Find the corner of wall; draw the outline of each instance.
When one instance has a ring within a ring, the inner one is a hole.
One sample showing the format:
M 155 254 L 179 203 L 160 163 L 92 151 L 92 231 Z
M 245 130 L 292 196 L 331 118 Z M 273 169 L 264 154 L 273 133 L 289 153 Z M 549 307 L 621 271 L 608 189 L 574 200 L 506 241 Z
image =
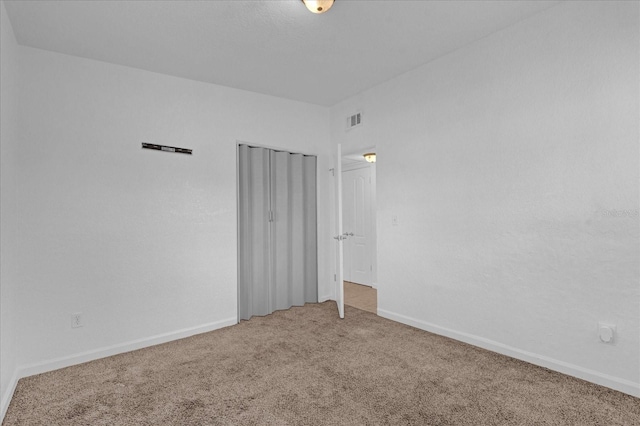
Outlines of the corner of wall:
M 7 409 L 17 382 L 17 375 L 15 345 L 15 334 L 13 316 L 13 304 L 16 275 L 14 266 L 15 262 L 17 217 L 16 210 L 16 175 L 17 171 L 14 160 L 14 152 L 17 145 L 15 140 L 17 134 L 15 122 L 16 98 L 14 94 L 18 75 L 16 62 L 18 46 L 6 10 L 4 0 L 0 4 L 0 53 L 0 86 L 1 98 L 0 119 L 0 174 L 0 288 L 0 423 Z
M 19 379 L 19 371 L 17 368 L 13 373 L 13 374 L 8 384 L 7 388 L 0 396 L 0 424 L 1 424 L 5 416 L 18 383 Z

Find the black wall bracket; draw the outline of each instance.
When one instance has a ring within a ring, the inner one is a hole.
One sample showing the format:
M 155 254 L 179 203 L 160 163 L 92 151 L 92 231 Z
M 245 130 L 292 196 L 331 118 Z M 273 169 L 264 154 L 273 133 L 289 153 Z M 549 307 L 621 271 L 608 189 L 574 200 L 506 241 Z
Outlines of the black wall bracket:
M 189 149 L 176 147 L 161 145 L 153 144 L 142 142 L 142 148 L 145 149 L 149 149 L 170 152 L 187 154 L 191 155 L 193 150 Z

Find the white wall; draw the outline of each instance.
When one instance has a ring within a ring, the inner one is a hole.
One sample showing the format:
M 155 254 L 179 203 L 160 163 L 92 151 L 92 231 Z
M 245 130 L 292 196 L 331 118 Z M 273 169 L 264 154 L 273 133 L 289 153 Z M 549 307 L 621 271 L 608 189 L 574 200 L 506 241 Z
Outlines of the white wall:
M 318 155 L 319 252 L 320 296 L 329 294 L 333 283 L 328 218 L 330 174 L 329 111 L 325 108 L 24 47 L 20 47 L 19 150 L 14 161 L 18 170 L 17 203 L 19 243 L 17 252 L 20 284 L 15 305 L 20 345 L 17 350 L 23 375 L 234 323 L 237 317 L 236 220 L 236 143 L 240 141 Z M 192 156 L 140 149 L 142 141 L 194 149 Z M 83 312 L 85 327 L 72 329 L 70 313 Z
M 16 66 L 17 46 L 10 23 L 7 16 L 4 3 L 0 1 L 0 63 L 1 67 L 0 72 L 0 185 L 0 402 L 0 419 L 2 419 L 9 397 L 13 390 L 11 382 L 16 366 L 16 337 L 13 318 L 14 312 L 14 289 L 17 283 L 15 265 L 17 216 L 16 211 L 16 175 L 15 154 L 17 147 L 17 125 L 16 121 L 17 97 L 15 90 L 18 82 L 18 75 Z
M 635 2 L 566 2 L 343 102 L 331 109 L 332 140 L 349 152 L 359 146 L 377 145 L 379 273 L 378 307 L 381 315 L 476 344 L 628 392 L 640 396 L 640 352 L 639 135 L 639 4 Z M 616 345 L 601 344 L 596 333 L 598 320 L 617 324 Z M 360 108 L 363 114 L 363 128 L 344 132 L 344 118 Z M 631 210 L 631 217 L 606 216 L 612 210 Z M 391 226 L 391 215 L 399 216 L 399 226 Z
M 379 309 L 382 314 L 628 391 L 638 392 L 640 352 L 639 224 L 636 218 L 604 216 L 603 211 L 639 209 L 638 3 L 568 2 L 348 100 L 331 109 L 331 139 L 348 149 L 377 145 L 378 155 Z M 319 155 L 319 207 L 332 206 L 330 169 L 333 165 L 327 109 L 242 91 L 16 46 L 2 5 L 2 158 L 1 390 L 4 398 L 16 368 L 26 374 L 234 322 L 236 315 L 236 233 L 235 148 L 237 140 Z M 332 295 L 333 257 L 322 248 L 333 247 L 331 213 L 319 211 L 320 295 Z M 619 337 L 613 346 L 598 343 L 594 328 L 599 320 L 617 323 Z M 193 157 L 141 150 L 141 141 L 193 148 Z M 345 134 L 343 119 L 357 109 L 363 110 L 364 126 Z M 71 312 L 83 312 L 85 326 L 77 330 L 70 327 Z M 400 226 L 391 227 L 391 214 L 399 215 Z

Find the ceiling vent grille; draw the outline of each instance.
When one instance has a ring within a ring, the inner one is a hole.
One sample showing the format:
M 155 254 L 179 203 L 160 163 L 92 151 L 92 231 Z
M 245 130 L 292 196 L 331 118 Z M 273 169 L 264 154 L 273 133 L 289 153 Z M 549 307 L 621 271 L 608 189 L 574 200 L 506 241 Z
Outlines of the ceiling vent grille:
M 358 112 L 354 114 L 348 117 L 347 116 L 346 125 L 346 129 L 349 130 L 362 124 L 362 119 L 361 114 L 362 113 Z

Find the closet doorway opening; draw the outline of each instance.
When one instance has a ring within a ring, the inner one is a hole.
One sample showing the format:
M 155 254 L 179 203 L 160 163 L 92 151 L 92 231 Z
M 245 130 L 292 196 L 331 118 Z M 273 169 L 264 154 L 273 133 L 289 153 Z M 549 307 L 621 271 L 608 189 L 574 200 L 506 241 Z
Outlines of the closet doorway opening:
M 263 316 L 275 311 L 318 301 L 317 246 L 317 160 L 315 156 L 293 153 L 239 143 L 237 150 L 238 166 L 238 322 L 256 315 Z

